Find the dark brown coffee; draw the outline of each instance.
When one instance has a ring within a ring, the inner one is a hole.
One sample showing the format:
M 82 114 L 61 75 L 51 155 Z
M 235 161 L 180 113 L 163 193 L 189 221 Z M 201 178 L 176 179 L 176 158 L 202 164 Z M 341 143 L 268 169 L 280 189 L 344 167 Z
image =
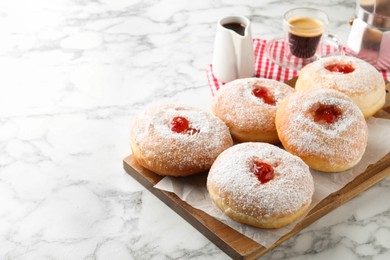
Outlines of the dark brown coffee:
M 297 57 L 302 58 L 309 58 L 314 56 L 316 52 L 319 43 L 323 32 L 323 27 L 324 27 L 322 22 L 314 18 L 302 17 L 292 18 L 287 21 L 290 25 L 288 32 L 288 40 L 291 54 Z
M 223 24 L 223 28 L 224 27 L 226 28 L 234 31 L 238 34 L 242 36 L 246 35 L 245 34 L 245 25 L 240 23 L 225 23 L 227 24 Z

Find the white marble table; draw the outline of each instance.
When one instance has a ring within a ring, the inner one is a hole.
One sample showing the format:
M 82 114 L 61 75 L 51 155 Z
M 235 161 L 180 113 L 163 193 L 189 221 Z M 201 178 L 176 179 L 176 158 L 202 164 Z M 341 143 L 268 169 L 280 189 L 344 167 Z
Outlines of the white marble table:
M 285 10 L 297 6 L 314 6 L 325 10 L 330 16 L 332 29 L 345 41 L 350 28 L 346 21 L 354 14 L 354 1 L 271 1 L 138 1 L 134 0 L 68 1 L 61 0 L 19 1 L 0 2 L 0 151 L 0 259 L 225 259 L 229 257 L 124 172 L 121 160 L 129 154 L 129 128 L 133 117 L 149 103 L 171 101 L 185 103 L 209 109 L 211 98 L 204 70 L 211 59 L 216 20 L 225 15 L 238 14 L 248 16 L 253 22 L 252 31 L 255 37 L 271 38 L 281 32 L 280 17 Z M 348 203 L 322 218 L 295 236 L 265 255 L 265 259 L 390 259 L 390 179 L 387 178 Z

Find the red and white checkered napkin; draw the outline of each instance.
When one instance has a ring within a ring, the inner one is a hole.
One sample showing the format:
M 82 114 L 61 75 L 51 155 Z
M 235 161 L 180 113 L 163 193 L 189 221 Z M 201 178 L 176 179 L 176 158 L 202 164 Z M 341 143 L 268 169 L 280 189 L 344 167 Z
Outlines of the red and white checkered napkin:
M 268 41 L 256 38 L 252 40 L 254 44 L 255 66 L 255 77 L 265 78 L 272 79 L 279 81 L 284 82 L 298 75 L 298 71 L 293 69 L 284 68 L 274 63 L 268 59 L 265 50 Z M 212 69 L 212 63 L 207 68 L 207 77 L 212 94 L 213 96 L 224 83 L 220 82 L 213 74 Z M 280 53 L 281 58 L 284 53 L 284 44 L 279 44 L 277 42 L 272 50 L 274 54 Z M 390 71 L 383 70 L 382 73 L 385 80 L 390 80 Z M 330 50 L 329 46 L 326 50 Z

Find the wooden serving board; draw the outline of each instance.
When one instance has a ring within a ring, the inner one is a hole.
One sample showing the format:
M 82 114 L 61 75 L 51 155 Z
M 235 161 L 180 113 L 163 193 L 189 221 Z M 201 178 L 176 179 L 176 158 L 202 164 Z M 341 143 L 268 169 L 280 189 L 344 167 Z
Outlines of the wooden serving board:
M 332 193 L 318 204 L 296 225 L 294 229 L 282 237 L 270 247 L 266 248 L 212 217 L 200 210 L 194 208 L 182 200 L 173 193 L 160 190 L 152 187 L 160 181 L 163 177 L 156 174 L 144 168 L 137 163 L 131 154 L 122 161 L 126 172 L 167 205 L 227 254 L 234 259 L 254 259 L 262 255 L 297 233 L 318 219 L 351 199 L 357 195 L 375 184 L 384 178 L 390 175 L 390 152 L 376 163 L 368 167 L 365 171 L 344 187 L 336 192 Z M 390 82 L 386 86 L 387 91 L 385 107 L 375 116 L 390 119 Z M 288 83 L 294 86 L 295 80 Z

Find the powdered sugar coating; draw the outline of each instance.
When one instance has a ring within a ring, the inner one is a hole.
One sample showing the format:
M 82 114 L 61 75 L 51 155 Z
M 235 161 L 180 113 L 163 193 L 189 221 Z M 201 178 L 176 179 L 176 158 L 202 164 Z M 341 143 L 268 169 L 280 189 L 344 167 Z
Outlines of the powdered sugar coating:
M 367 62 L 357 58 L 349 56 L 330 56 L 332 57 L 327 57 L 306 65 L 299 73 L 299 77 L 297 83 L 297 90 L 301 89 L 324 88 L 337 90 L 346 94 L 349 96 L 354 95 L 363 95 L 370 92 L 375 91 L 379 88 L 384 88 L 385 84 L 383 78 L 377 70 L 372 65 Z M 354 71 L 346 74 L 338 72 L 331 72 L 324 67 L 334 64 L 346 64 L 351 65 L 354 69 Z
M 219 196 L 223 199 L 223 203 L 227 205 L 236 211 L 244 212 L 250 216 L 257 218 L 260 216 L 266 218 L 283 216 L 298 211 L 303 205 L 310 204 L 314 189 L 313 179 L 307 165 L 299 158 L 271 144 L 256 142 L 249 142 L 236 145 L 224 151 L 217 159 L 210 170 L 207 181 L 207 185 L 209 189 L 216 190 Z M 255 175 L 251 172 L 250 167 L 254 160 L 264 162 L 272 166 L 274 170 L 274 178 L 267 183 L 261 184 Z
M 131 144 L 135 157 L 141 157 L 145 162 L 140 162 L 143 166 L 164 175 L 186 175 L 202 171 L 207 170 L 221 152 L 232 145 L 232 140 L 227 126 L 218 118 L 211 114 L 196 108 L 174 104 L 166 104 L 162 105 L 151 106 L 143 113 L 137 116 L 133 124 L 131 131 Z M 200 131 L 194 135 L 173 132 L 170 128 L 170 121 L 177 116 L 185 117 L 190 123 L 190 127 Z
M 323 89 L 318 89 L 314 90 L 297 92 L 287 98 L 283 103 L 278 112 L 276 122 L 278 129 L 279 136 L 285 148 L 302 158 L 309 157 L 315 157 L 325 161 L 329 166 L 343 164 L 355 161 L 363 155 L 367 143 L 368 129 L 362 113 L 356 105 L 344 94 L 333 90 Z M 313 115 L 315 111 L 321 105 L 333 105 L 341 109 L 342 115 L 336 122 L 331 124 L 314 122 Z
M 276 131 L 274 121 L 277 107 L 282 100 L 288 95 L 294 91 L 294 89 L 283 83 L 271 79 L 253 78 L 247 78 L 243 79 L 239 79 L 228 83 L 221 88 L 214 97 L 213 102 L 213 112 L 225 122 L 229 127 L 233 127 L 243 131 L 250 131 L 257 132 L 262 131 L 267 132 L 272 131 Z M 252 94 L 253 89 L 259 86 L 267 88 L 273 95 L 276 102 L 275 105 L 270 105 L 264 102 L 263 99 L 257 97 Z

